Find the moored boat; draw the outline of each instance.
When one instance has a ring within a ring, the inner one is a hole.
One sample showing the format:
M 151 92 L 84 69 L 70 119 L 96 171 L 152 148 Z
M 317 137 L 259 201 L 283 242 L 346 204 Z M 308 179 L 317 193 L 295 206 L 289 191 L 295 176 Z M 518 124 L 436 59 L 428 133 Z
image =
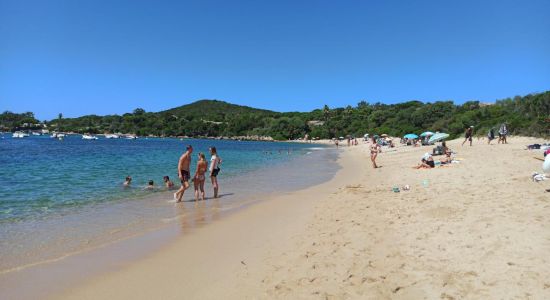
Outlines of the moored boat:
M 20 138 L 29 137 L 29 134 L 24 132 L 18 131 L 17 131 L 12 134 L 13 139 L 14 138 Z
M 84 134 L 82 137 L 82 139 L 89 140 L 96 140 L 99 139 L 95 136 L 88 134 Z

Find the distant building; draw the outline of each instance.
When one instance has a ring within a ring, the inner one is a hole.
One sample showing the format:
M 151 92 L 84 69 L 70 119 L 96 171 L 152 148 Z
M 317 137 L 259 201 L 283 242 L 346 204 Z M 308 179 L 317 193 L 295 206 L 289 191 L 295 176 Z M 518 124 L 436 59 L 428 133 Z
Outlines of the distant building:
M 312 121 L 308 121 L 307 124 L 309 126 L 323 126 L 325 122 L 324 121 L 314 120 L 310 120 Z

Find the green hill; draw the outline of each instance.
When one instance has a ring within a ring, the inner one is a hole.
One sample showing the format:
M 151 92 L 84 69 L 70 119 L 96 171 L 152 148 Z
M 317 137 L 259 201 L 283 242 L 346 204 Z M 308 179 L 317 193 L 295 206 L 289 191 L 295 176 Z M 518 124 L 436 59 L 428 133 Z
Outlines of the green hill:
M 185 105 L 159 112 L 158 114 L 165 115 L 174 115 L 179 117 L 183 117 L 187 119 L 192 119 L 199 116 L 201 118 L 205 120 L 220 122 L 226 121 L 231 116 L 251 114 L 254 114 L 266 116 L 275 116 L 279 114 L 275 112 L 267 110 L 253 108 L 251 107 L 232 104 L 224 101 L 214 100 L 201 100 Z
M 119 115 L 100 116 L 92 115 L 68 119 L 59 118 L 46 123 L 51 127 L 65 131 L 96 133 L 117 132 L 144 135 L 173 136 L 244 136 L 248 135 L 267 136 L 282 140 L 303 137 L 306 133 L 313 137 L 328 138 L 349 135 L 361 136 L 365 133 L 384 133 L 394 136 L 401 136 L 407 133 L 420 133 L 427 130 L 446 132 L 455 137 L 462 135 L 465 127 L 475 126 L 475 135 L 486 135 L 488 130 L 493 127 L 497 127 L 506 122 L 510 133 L 532 136 L 550 136 L 550 91 L 542 93 L 532 94 L 499 100 L 494 103 L 481 103 L 477 101 L 471 101 L 458 105 L 450 101 L 441 101 L 430 103 L 411 101 L 395 104 L 369 103 L 362 101 L 353 107 L 335 108 L 324 107 L 308 112 L 298 112 L 282 113 L 248 107 L 215 100 L 203 100 L 160 112 L 147 112 L 139 108 L 130 113 Z M 0 115 L 0 126 L 14 131 L 24 119 L 30 122 L 34 119 L 32 113 L 18 114 L 7 112 Z

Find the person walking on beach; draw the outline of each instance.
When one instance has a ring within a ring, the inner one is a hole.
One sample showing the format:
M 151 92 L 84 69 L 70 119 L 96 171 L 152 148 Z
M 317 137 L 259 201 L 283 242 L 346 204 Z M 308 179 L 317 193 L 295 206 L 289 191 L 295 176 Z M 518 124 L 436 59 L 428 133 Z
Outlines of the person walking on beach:
M 472 140 L 473 130 L 473 126 L 471 126 L 467 128 L 465 132 L 465 139 L 463 143 L 462 142 L 462 147 L 468 140 L 470 144 L 471 147 L 472 145 Z
M 191 155 L 193 149 L 191 145 L 186 146 L 186 152 L 182 154 L 179 160 L 178 165 L 178 175 L 182 184 L 179 190 L 174 194 L 174 198 L 177 202 L 181 202 L 184 194 L 185 190 L 189 188 L 190 171 Z
M 502 144 L 507 144 L 506 135 L 507 137 L 508 131 L 505 123 L 502 123 L 502 124 L 499 129 L 499 139 L 498 143 L 502 142 Z
M 377 154 L 381 152 L 381 148 L 379 144 L 377 143 L 375 138 L 373 137 L 371 138 L 372 144 L 370 147 L 370 154 L 373 167 L 374 168 L 378 168 L 377 164 L 376 163 Z
M 201 200 L 205 199 L 204 185 L 205 181 L 205 174 L 207 170 L 207 164 L 204 153 L 199 153 L 198 155 L 198 159 L 196 171 L 193 177 L 194 186 L 195 194 L 195 201 L 199 201 L 199 189 L 200 191 Z
M 488 144 L 490 144 L 493 139 L 495 139 L 494 127 L 493 129 L 492 127 L 489 131 L 487 138 L 488 136 Z
M 210 168 L 209 168 L 211 180 L 214 191 L 214 198 L 218 198 L 219 188 L 217 177 L 220 171 L 220 164 L 222 163 L 222 159 L 218 156 L 216 147 L 210 147 L 211 160 L 210 163 Z

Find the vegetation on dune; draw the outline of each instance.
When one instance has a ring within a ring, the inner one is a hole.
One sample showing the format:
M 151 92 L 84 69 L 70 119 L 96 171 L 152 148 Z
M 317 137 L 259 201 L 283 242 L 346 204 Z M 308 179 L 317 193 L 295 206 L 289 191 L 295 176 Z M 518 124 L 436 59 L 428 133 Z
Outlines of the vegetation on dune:
M 497 129 L 503 122 L 507 123 L 510 133 L 532 136 L 550 136 L 550 91 L 542 93 L 518 96 L 497 101 L 493 104 L 484 104 L 477 101 L 470 101 L 457 106 L 451 101 L 443 101 L 432 103 L 423 103 L 419 101 L 412 101 L 396 104 L 369 103 L 362 101 L 354 107 L 336 108 L 332 109 L 327 106 L 308 112 L 294 112 L 282 113 L 231 104 L 226 102 L 214 100 L 203 100 L 157 113 L 147 112 L 139 108 L 122 116 L 116 115 L 101 116 L 91 115 L 75 118 L 62 118 L 61 113 L 58 118 L 47 122 L 48 128 L 84 133 L 113 133 L 117 132 L 141 135 L 174 136 L 270 136 L 278 140 L 301 138 L 306 134 L 312 137 L 329 138 L 349 135 L 360 136 L 366 133 L 384 133 L 394 136 L 401 136 L 407 133 L 420 133 L 427 130 L 446 132 L 456 137 L 463 134 L 465 128 L 474 125 L 476 135 L 485 135 L 492 126 Z M 38 123 L 32 113 L 16 114 L 5 111 L 0 117 L 0 126 L 12 130 L 21 129 L 23 123 Z

